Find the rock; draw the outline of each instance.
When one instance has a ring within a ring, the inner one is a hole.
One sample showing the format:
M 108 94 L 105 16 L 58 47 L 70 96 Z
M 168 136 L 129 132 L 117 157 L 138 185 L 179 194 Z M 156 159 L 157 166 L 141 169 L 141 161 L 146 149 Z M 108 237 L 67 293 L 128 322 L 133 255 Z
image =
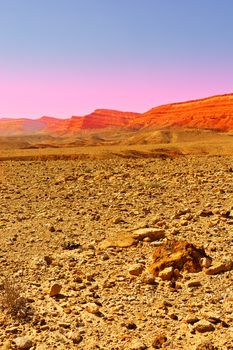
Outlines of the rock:
M 7 341 L 3 343 L 0 349 L 1 350 L 10 350 L 11 346 L 11 343 L 8 341 Z
M 199 319 L 199 318 L 193 315 L 188 315 L 185 320 L 186 322 L 187 323 L 192 325 L 200 320 Z
M 131 265 L 128 270 L 128 271 L 131 275 L 138 276 L 141 274 L 144 268 L 144 265 L 140 263 L 132 265 Z
M 155 278 L 152 274 L 147 271 L 143 271 L 140 278 L 141 282 L 146 284 L 150 284 L 150 285 L 155 283 Z
M 172 240 L 164 243 L 159 247 L 157 247 L 152 256 L 152 264 L 148 267 L 148 271 L 154 275 L 154 276 L 158 276 L 161 271 L 168 267 L 172 267 L 180 271 L 194 272 L 198 272 L 202 270 L 201 261 L 203 257 L 211 258 L 206 255 L 204 249 L 195 247 L 194 245 L 185 241 L 180 241 Z M 175 277 L 175 273 L 173 276 Z
M 77 331 L 74 331 L 70 333 L 69 337 L 73 342 L 75 344 L 79 344 L 83 339 L 82 335 Z
M 99 244 L 99 248 L 104 250 L 105 249 L 112 247 L 117 247 L 124 248 L 129 247 L 136 244 L 137 243 L 135 239 L 130 235 L 127 233 L 125 234 L 119 234 L 115 236 L 110 238 L 103 241 Z
M 130 345 L 129 349 L 132 350 L 143 350 L 147 349 L 147 347 L 142 341 L 135 339 L 137 340 L 133 340 Z
M 204 268 L 208 268 L 211 264 L 212 261 L 210 261 L 212 260 L 206 257 L 205 257 L 201 259 L 201 266 Z
M 193 280 L 189 281 L 186 283 L 187 287 L 191 288 L 196 287 L 200 287 L 201 286 L 201 282 L 197 280 Z
M 173 275 L 173 271 L 174 271 L 173 267 L 166 267 L 166 268 L 159 272 L 158 277 L 159 277 L 163 280 L 171 280 L 171 279 Z
M 133 322 L 130 321 L 126 323 L 126 328 L 130 330 L 135 330 L 137 327 L 137 325 Z
M 60 292 L 62 288 L 62 286 L 56 283 L 57 284 L 53 284 L 50 290 L 49 296 L 50 295 L 51 297 L 58 296 L 56 295 L 60 294 Z
M 194 324 L 193 329 L 194 332 L 196 332 L 196 331 L 200 333 L 210 332 L 215 330 L 214 326 L 209 322 L 205 320 L 201 320 Z
M 141 229 L 134 230 L 132 234 L 133 238 L 137 240 L 142 240 L 146 238 L 150 238 L 151 240 L 155 240 L 160 239 L 165 237 L 165 232 L 163 229 L 157 228 L 139 228 Z
M 79 248 L 82 246 L 78 243 L 74 242 L 67 241 L 69 242 L 64 242 L 62 245 L 63 249 L 66 250 L 74 250 Z
M 19 337 L 15 339 L 14 342 L 16 345 L 17 349 L 26 350 L 30 349 L 31 348 L 33 344 L 31 340 L 32 339 L 30 339 L 26 337 Z
M 94 303 L 89 303 L 87 304 L 86 305 L 85 310 L 89 313 L 97 315 L 100 314 L 100 310 L 99 306 Z
M 208 342 L 203 342 L 199 344 L 196 348 L 196 350 L 218 350 L 218 347 L 215 347 L 211 342 L 207 341 Z
M 152 346 L 153 348 L 158 349 L 162 348 L 162 345 L 167 341 L 167 337 L 165 336 L 166 335 L 160 334 L 158 335 L 154 338 L 152 342 Z
M 233 261 L 228 261 L 230 262 L 223 262 L 215 263 L 211 266 L 205 271 L 207 275 L 213 275 L 229 271 L 233 269 Z
M 48 227 L 50 232 L 55 232 L 56 230 L 54 226 L 53 225 L 49 225 L 49 227 Z

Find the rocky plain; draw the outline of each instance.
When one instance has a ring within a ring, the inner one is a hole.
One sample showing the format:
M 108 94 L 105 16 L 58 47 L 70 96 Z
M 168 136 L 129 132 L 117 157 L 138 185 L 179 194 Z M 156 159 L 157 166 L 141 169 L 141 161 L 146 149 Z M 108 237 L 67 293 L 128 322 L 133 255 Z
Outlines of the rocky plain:
M 141 350 L 146 349 L 231 350 L 233 342 L 233 252 L 233 156 L 195 155 L 182 155 L 173 157 L 143 158 L 121 158 L 73 160 L 5 160 L 0 163 L 0 258 L 1 265 L 0 284 L 1 303 L 0 326 L 0 349 L 29 349 L 33 350 L 72 349 Z M 172 252 L 175 245 L 179 249 Z

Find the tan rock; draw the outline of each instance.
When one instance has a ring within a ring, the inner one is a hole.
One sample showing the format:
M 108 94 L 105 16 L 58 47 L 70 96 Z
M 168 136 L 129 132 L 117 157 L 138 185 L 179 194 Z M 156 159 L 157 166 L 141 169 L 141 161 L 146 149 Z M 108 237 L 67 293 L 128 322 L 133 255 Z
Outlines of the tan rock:
M 173 275 L 173 271 L 174 271 L 173 267 L 166 267 L 166 268 L 159 272 L 158 277 L 159 277 L 163 280 L 171 280 L 171 279 Z
M 207 275 L 213 275 L 229 271 L 233 269 L 233 261 L 228 261 L 230 262 L 223 262 L 215 263 L 205 271 Z
M 23 350 L 27 350 L 31 348 L 33 344 L 31 340 L 32 339 L 30 339 L 26 337 L 19 337 L 15 339 L 14 342 L 16 345 L 17 349 Z
M 133 340 L 130 345 L 129 349 L 132 350 L 143 350 L 147 349 L 147 347 L 142 341 L 135 339 L 137 340 Z
M 129 274 L 136 276 L 139 276 L 142 272 L 144 268 L 144 265 L 140 263 L 132 265 L 131 265 L 128 270 Z
M 167 341 L 167 337 L 165 335 L 161 334 L 157 335 L 153 340 L 152 343 L 152 347 L 156 349 L 162 348 L 162 345 Z
M 134 231 L 133 230 L 132 237 L 137 240 L 142 240 L 146 238 L 150 238 L 151 240 L 155 240 L 160 239 L 165 237 L 165 232 L 163 229 L 159 228 L 141 228 Z
M 155 280 L 155 278 L 152 274 L 147 271 L 143 271 L 140 277 L 140 281 L 143 283 L 148 284 L 154 284 Z
M 164 243 L 159 247 L 157 247 L 152 256 L 152 264 L 148 267 L 148 271 L 154 275 L 154 276 L 158 276 L 161 271 L 168 267 L 173 267 L 173 269 L 177 269 L 179 271 L 198 272 L 202 270 L 201 261 L 203 257 L 211 258 L 206 255 L 205 251 L 201 248 L 196 247 L 192 244 L 185 241 L 181 241 L 171 240 Z
M 215 330 L 215 327 L 209 322 L 205 320 L 201 320 L 194 324 L 193 329 L 193 331 L 201 333 L 210 332 Z
M 49 294 L 51 297 L 58 296 L 56 295 L 60 294 L 60 292 L 62 288 L 62 287 L 61 285 L 56 283 L 57 284 L 53 284 L 50 290 Z
M 9 350 L 11 347 L 11 343 L 8 341 L 4 342 L 4 343 L 0 348 L 0 350 Z
M 211 342 L 207 341 L 200 343 L 196 348 L 195 350 L 218 350 L 219 348 L 214 346 Z
M 205 257 L 201 259 L 201 266 L 204 268 L 208 268 L 211 264 L 212 261 L 210 261 L 212 260 L 206 257 Z
M 94 314 L 98 314 L 100 313 L 100 309 L 98 305 L 94 303 L 88 303 L 85 308 L 85 310 L 89 313 Z
M 119 234 L 114 236 L 103 241 L 99 244 L 99 248 L 103 250 L 112 247 L 117 247 L 124 248 L 129 247 L 136 244 L 136 242 L 134 238 L 130 235 L 128 233 L 126 234 Z

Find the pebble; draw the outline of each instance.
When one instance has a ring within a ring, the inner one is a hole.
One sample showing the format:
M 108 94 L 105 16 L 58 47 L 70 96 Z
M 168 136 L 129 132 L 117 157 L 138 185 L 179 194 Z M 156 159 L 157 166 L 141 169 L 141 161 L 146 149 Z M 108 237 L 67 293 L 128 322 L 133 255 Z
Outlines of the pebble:
M 215 330 L 215 327 L 209 322 L 205 320 L 201 320 L 196 323 L 195 323 L 193 327 L 193 331 L 196 332 L 196 331 L 200 333 L 210 332 Z
M 168 267 L 159 272 L 158 276 L 163 280 L 171 280 L 173 273 L 174 270 L 173 267 Z
M 194 281 L 189 281 L 186 283 L 187 287 L 191 288 L 194 287 L 200 287 L 201 286 L 201 282 L 197 280 L 192 280 Z
M 207 275 L 213 275 L 221 273 L 232 270 L 233 268 L 233 261 L 229 261 L 229 262 L 220 263 L 216 263 L 214 264 L 205 271 Z
M 160 334 L 156 336 L 155 336 L 153 340 L 152 341 L 152 347 L 156 349 L 157 349 L 161 348 L 163 344 L 167 341 L 167 337 L 165 335 L 161 334 Z
M 90 303 L 86 304 L 85 310 L 89 313 L 94 314 L 96 315 L 100 313 L 100 309 L 99 306 L 94 303 Z
M 60 292 L 62 288 L 62 287 L 61 285 L 56 283 L 57 284 L 53 284 L 50 290 L 49 296 L 50 295 L 52 297 L 57 296 Z
M 17 349 L 26 350 L 30 349 L 31 348 L 33 344 L 31 340 L 32 339 L 30 339 L 26 337 L 19 337 L 15 339 L 14 342 L 16 345 Z
M 143 239 L 148 237 L 149 238 L 152 240 L 155 240 L 160 239 L 165 237 L 165 232 L 163 229 L 157 228 L 141 228 L 134 231 L 133 232 L 133 238 L 139 240 L 143 240 Z
M 131 265 L 128 270 L 129 274 L 136 276 L 139 276 L 142 272 L 144 268 L 144 265 L 140 263 L 132 265 Z
M 142 341 L 138 340 L 133 340 L 129 348 L 131 350 L 143 350 L 147 349 L 147 347 Z

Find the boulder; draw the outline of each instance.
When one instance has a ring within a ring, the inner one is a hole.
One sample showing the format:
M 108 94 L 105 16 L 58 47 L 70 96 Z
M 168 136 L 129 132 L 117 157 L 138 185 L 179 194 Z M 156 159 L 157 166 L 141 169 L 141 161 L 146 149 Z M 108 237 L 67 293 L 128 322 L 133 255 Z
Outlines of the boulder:
M 204 249 L 195 247 L 194 245 L 186 241 L 182 241 L 170 240 L 157 247 L 152 256 L 152 264 L 148 266 L 148 271 L 156 277 L 159 276 L 165 279 L 175 279 L 180 275 L 172 271 L 186 271 L 191 273 L 200 272 L 202 269 L 202 259 L 205 258 L 212 259 L 206 255 Z

